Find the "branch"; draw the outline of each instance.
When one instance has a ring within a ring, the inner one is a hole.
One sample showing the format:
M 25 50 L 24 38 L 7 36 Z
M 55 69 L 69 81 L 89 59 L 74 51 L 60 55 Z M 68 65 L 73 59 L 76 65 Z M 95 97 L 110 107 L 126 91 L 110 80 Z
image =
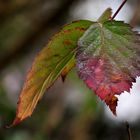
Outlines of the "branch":
M 132 136 L 130 127 L 128 122 L 126 122 L 126 128 L 128 135 L 129 140 L 132 140 Z
M 5 68 L 11 63 L 15 60 L 22 56 L 25 52 L 29 52 L 31 49 L 31 47 L 38 38 L 44 33 L 44 28 L 46 31 L 46 29 L 51 27 L 51 28 L 57 25 L 60 20 L 64 20 L 64 18 L 68 12 L 71 6 L 76 0 L 63 0 L 62 3 L 58 9 L 48 18 L 47 17 L 40 21 L 39 26 L 35 28 L 35 30 L 30 33 L 31 34 L 26 35 L 26 37 L 18 42 L 17 41 L 13 48 L 15 48 L 15 49 L 8 53 L 1 59 L 0 60 L 0 71 L 1 71 Z
M 33 9 L 37 6 L 41 4 L 44 0 L 36 1 L 38 2 L 30 1 L 30 2 L 27 0 L 26 1 L 24 0 L 24 3 L 18 4 L 18 2 L 13 2 L 15 1 L 9 2 L 5 2 L 4 5 L 2 1 L 2 4 L 0 1 L 0 20 L 1 18 L 0 23 L 1 24 L 8 19 L 18 14 L 22 14 L 21 13 L 29 11 Z
M 137 3 L 137 5 L 134 12 L 132 19 L 130 21 L 130 25 L 133 27 L 137 25 L 140 20 L 140 1 L 138 0 Z

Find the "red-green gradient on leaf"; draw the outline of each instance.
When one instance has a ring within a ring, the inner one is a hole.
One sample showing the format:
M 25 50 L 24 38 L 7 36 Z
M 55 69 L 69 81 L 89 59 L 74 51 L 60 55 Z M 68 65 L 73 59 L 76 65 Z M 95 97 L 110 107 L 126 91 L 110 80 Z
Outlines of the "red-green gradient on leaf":
M 140 38 L 138 34 L 132 30 L 130 26 L 121 21 L 111 21 L 107 20 L 109 21 L 99 22 L 93 23 L 80 39 L 79 38 L 78 44 L 78 48 L 76 56 L 78 73 L 81 79 L 83 79 L 87 86 L 93 90 L 100 98 L 102 100 L 109 106 L 114 115 L 116 115 L 116 109 L 118 98 L 114 95 L 118 95 L 125 91 L 129 91 L 132 86 L 132 82 L 135 82 L 135 78 L 140 75 Z
M 75 63 L 75 53 L 78 39 L 82 36 L 85 31 L 92 23 L 91 21 L 84 20 L 80 20 L 75 22 L 74 22 L 66 26 L 58 33 L 52 38 L 46 46 L 36 57 L 33 64 L 31 69 L 28 74 L 24 85 L 19 98 L 18 107 L 16 117 L 12 125 L 16 125 L 17 124 L 26 118 L 31 115 L 38 102 L 43 95 L 46 90 L 50 87 L 61 74 L 64 76 L 65 75 L 71 70 Z

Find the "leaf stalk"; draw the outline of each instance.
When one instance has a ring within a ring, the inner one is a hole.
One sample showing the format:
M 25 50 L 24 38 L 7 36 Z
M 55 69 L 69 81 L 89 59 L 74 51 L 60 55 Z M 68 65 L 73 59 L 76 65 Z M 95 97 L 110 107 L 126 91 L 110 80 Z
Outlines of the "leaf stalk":
M 117 10 L 111 18 L 112 21 L 117 15 L 120 11 L 127 1 L 128 0 L 124 0 Z

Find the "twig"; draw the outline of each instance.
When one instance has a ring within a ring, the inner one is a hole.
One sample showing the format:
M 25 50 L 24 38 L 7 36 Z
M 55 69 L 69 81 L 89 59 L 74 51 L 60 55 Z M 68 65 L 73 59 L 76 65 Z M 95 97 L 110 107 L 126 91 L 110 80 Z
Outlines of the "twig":
M 132 140 L 132 135 L 129 123 L 127 121 L 125 122 L 126 128 L 128 135 L 129 140 Z
M 115 18 L 122 8 L 127 1 L 128 0 L 124 0 L 115 13 L 112 17 L 111 20 L 113 20 Z

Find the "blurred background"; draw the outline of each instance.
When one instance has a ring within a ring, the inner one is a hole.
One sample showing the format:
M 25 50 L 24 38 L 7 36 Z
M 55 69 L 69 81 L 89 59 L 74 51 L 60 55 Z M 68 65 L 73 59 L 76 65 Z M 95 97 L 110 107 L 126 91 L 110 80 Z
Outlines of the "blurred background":
M 125 121 L 129 122 L 131 126 L 133 139 L 136 140 L 140 140 L 140 108 L 139 110 L 140 102 L 140 81 L 139 77 L 131 90 L 132 94 L 125 92 L 119 97 L 120 100 L 117 109 L 118 117 L 113 117 L 111 113 L 108 109 L 83 83 L 77 76 L 74 68 L 68 76 L 64 84 L 59 78 L 56 83 L 52 86 L 44 97 L 39 103 L 32 116 L 24 121 L 19 125 L 9 129 L 4 128 L 6 125 L 11 123 L 15 116 L 16 108 L 18 97 L 26 76 L 26 74 L 30 67 L 36 54 L 44 47 L 50 37 L 62 27 L 65 24 L 78 19 L 83 19 L 96 20 L 106 8 L 111 7 L 114 13 L 115 12 L 123 0 L 29 0 L 0 0 L 0 140 L 128 140 L 128 136 L 126 130 Z M 134 29 L 139 31 L 140 27 L 140 0 L 129 0 L 115 19 L 119 20 L 123 20 L 135 27 Z

